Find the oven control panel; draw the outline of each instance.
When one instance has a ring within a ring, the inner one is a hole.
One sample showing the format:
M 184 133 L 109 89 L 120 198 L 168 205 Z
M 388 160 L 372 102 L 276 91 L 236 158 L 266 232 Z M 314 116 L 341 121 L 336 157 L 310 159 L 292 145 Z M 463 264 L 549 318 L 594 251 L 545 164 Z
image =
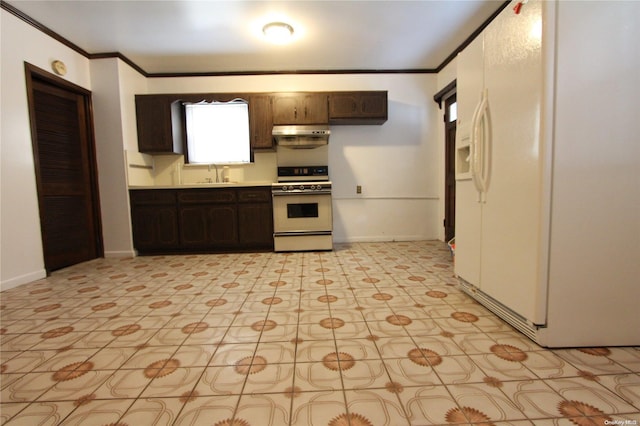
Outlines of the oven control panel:
M 316 181 L 326 181 L 329 179 L 328 172 L 328 166 L 294 166 L 290 167 L 278 167 L 278 182 L 284 182 L 301 180 Z
M 273 184 L 272 188 L 272 192 L 274 195 L 317 194 L 331 194 L 331 181 L 323 181 L 319 182 L 313 181 L 310 182 L 282 182 Z

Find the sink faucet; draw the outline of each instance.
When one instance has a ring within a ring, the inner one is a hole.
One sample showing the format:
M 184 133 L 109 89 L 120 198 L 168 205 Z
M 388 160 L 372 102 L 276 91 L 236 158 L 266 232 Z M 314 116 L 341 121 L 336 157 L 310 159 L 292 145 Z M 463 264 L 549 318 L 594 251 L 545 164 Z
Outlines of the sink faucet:
M 215 182 L 217 183 L 219 182 L 218 169 L 217 165 L 215 164 L 208 164 L 208 171 L 211 172 L 211 168 L 212 166 L 215 168 L 216 180 Z M 213 183 L 212 179 L 210 178 L 206 178 L 208 179 L 208 183 Z

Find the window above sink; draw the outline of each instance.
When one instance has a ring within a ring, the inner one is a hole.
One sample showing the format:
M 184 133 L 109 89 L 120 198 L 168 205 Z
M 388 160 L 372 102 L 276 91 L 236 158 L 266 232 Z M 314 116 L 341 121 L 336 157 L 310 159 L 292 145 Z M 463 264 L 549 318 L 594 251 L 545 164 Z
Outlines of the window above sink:
M 235 99 L 228 102 L 210 102 L 184 103 L 186 132 L 186 149 L 185 163 L 192 164 L 242 164 L 251 162 L 251 157 L 249 123 L 249 106 L 247 101 L 242 99 Z

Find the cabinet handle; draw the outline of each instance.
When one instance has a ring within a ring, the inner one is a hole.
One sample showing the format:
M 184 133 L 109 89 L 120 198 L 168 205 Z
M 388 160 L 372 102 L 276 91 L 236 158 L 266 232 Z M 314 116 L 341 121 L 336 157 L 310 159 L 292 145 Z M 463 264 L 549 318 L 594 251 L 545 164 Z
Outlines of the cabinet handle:
M 306 119 L 308 117 L 308 113 L 306 105 L 304 109 L 304 115 Z
M 297 119 L 297 107 L 294 107 L 294 118 Z

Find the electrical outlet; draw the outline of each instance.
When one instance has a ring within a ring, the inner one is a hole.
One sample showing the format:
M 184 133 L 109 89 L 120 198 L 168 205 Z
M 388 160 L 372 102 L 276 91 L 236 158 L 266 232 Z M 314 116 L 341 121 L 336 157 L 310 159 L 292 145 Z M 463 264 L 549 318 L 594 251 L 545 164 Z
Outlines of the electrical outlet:
M 362 187 L 361 185 L 357 185 L 356 188 L 356 192 L 357 194 L 361 194 L 362 192 Z

